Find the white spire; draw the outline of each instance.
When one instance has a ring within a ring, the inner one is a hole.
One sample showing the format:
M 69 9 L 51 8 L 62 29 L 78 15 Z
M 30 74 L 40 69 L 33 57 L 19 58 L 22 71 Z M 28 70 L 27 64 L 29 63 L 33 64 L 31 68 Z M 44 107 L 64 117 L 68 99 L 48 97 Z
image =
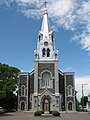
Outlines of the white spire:
M 50 30 L 48 20 L 48 15 L 46 6 L 47 2 L 45 2 L 45 8 L 43 18 L 41 29 L 41 33 L 42 32 L 44 37 L 48 37 Z

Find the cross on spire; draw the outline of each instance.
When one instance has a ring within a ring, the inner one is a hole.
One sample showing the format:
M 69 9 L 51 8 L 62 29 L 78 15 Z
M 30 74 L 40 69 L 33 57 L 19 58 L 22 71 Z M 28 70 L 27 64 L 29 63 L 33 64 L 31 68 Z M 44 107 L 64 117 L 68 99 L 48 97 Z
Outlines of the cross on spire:
M 45 2 L 45 9 L 47 7 L 47 3 L 49 3 L 45 0 L 44 4 Z

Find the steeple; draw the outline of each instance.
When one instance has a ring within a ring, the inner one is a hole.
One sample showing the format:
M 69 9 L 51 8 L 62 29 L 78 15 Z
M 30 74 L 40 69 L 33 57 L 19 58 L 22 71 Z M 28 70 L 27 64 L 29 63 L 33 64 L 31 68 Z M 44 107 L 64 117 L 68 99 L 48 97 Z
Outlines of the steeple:
M 45 7 L 44 11 L 42 24 L 41 29 L 41 31 L 43 35 L 43 37 L 47 37 L 48 38 L 50 30 L 48 19 L 48 18 L 47 5 L 46 7 L 47 3 L 45 0 Z
M 49 25 L 48 18 L 47 5 L 46 7 L 47 3 L 46 1 L 45 3 L 45 7 L 43 17 L 41 28 L 41 30 L 39 32 L 38 37 L 37 48 L 34 52 L 35 58 L 35 60 L 43 61 L 44 59 L 44 61 L 57 60 L 58 58 L 58 52 L 55 48 L 54 40 L 54 36 L 52 30 L 51 30 Z

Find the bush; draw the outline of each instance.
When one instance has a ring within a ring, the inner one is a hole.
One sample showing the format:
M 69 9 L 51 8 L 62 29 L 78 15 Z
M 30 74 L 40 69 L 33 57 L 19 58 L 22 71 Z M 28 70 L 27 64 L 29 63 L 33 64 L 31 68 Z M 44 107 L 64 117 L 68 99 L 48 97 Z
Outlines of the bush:
M 44 111 L 42 110 L 37 110 L 41 112 L 41 114 L 44 114 Z
M 50 109 L 49 114 L 52 114 L 53 112 L 53 110 L 51 110 Z
M 35 111 L 34 114 L 36 116 L 41 116 L 42 112 L 41 114 L 41 111 Z
M 60 113 L 58 111 L 54 111 L 52 112 L 53 116 L 60 116 Z

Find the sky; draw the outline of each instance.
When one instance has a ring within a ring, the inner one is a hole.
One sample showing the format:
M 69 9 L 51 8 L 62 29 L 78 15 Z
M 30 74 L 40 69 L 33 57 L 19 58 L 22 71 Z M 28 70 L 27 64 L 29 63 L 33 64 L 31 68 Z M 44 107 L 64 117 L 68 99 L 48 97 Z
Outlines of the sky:
M 90 92 L 90 0 L 47 0 L 47 5 L 49 21 L 51 27 L 54 32 L 54 36 L 56 49 L 58 49 L 59 61 L 59 69 L 63 72 L 75 72 L 75 86 L 78 93 L 77 92 L 77 97 L 79 100 L 81 96 L 82 84 L 86 84 L 88 85 L 84 85 L 83 92 L 84 90 L 84 95 L 88 95 Z M 28 72 L 32 70 L 34 67 L 34 50 L 36 49 L 37 45 L 38 34 L 41 28 L 42 20 L 44 9 L 44 4 L 45 0 L 0 0 L 0 62 L 4 64 L 4 63 L 18 68 L 22 71 Z

